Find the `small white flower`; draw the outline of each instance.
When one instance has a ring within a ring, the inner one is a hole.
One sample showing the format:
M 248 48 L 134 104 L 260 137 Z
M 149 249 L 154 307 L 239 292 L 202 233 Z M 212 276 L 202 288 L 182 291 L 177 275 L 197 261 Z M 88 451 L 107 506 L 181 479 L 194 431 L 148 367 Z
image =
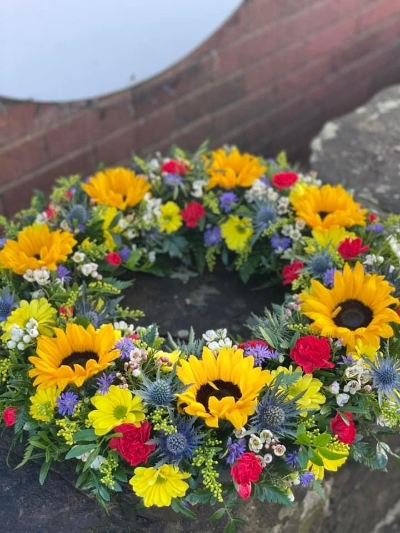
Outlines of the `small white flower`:
M 69 231 L 70 229 L 70 228 L 69 224 L 67 220 L 64 220 L 60 222 L 60 229 L 64 230 L 65 231 Z
M 327 387 L 329 391 L 333 394 L 339 394 L 340 390 L 339 383 L 336 381 L 335 380 L 332 384 Z
M 305 228 L 306 224 L 306 222 L 302 219 L 298 219 L 295 224 L 296 228 L 301 231 L 302 230 Z
M 38 337 L 39 333 L 38 329 L 34 328 L 28 330 L 28 334 L 31 338 L 35 338 Z
M 28 268 L 23 276 L 24 279 L 29 282 L 33 282 L 35 281 L 34 274 L 33 270 L 29 269 Z
M 34 291 L 31 293 L 32 299 L 37 299 L 41 298 L 45 296 L 45 291 L 44 293 L 43 289 L 39 289 L 35 291 Z
M 336 396 L 336 401 L 338 406 L 342 407 L 348 402 L 350 397 L 349 395 L 345 393 L 341 393 Z
M 246 435 L 246 431 L 244 427 L 243 427 L 239 429 L 235 429 L 233 432 L 235 436 L 235 437 L 239 439 L 244 437 Z
M 25 344 L 23 342 L 19 342 L 18 344 L 17 342 L 17 348 L 21 351 L 25 349 Z
M 132 375 L 135 377 L 139 377 L 141 375 L 141 371 L 138 367 L 136 370 L 135 368 L 132 372 Z
M 290 230 L 289 236 L 293 241 L 297 241 L 297 240 L 301 239 L 302 235 L 299 229 L 295 228 L 294 228 Z
M 22 337 L 24 338 L 22 339 L 25 344 L 26 344 L 30 343 L 32 339 L 31 338 L 28 334 L 26 334 Z
M 37 283 L 42 286 L 48 285 L 50 282 L 50 272 L 49 270 L 45 268 L 40 268 L 42 269 L 36 269 L 33 274 L 36 282 Z
M 272 432 L 269 430 L 265 429 L 263 430 L 262 430 L 260 434 L 260 438 L 264 444 L 270 444 L 274 436 Z
M 348 392 L 353 395 L 358 391 L 361 389 L 361 384 L 359 381 L 355 380 L 351 380 L 345 385 L 343 390 L 347 393 Z
M 87 263 L 82 265 L 80 270 L 84 276 L 89 276 L 93 274 L 93 273 L 97 271 L 98 265 L 95 263 L 94 263 L 90 262 L 92 263 Z
M 24 331 L 18 326 L 13 326 L 10 331 L 10 335 L 11 339 L 12 340 L 16 342 L 21 341 L 19 340 L 23 337 Z
M 216 331 L 214 330 L 208 330 L 203 334 L 203 338 L 206 342 L 210 342 L 213 341 L 218 337 Z
M 263 462 L 266 464 L 264 465 L 269 464 L 272 462 L 273 458 L 272 454 L 268 453 L 263 456 Z
M 129 221 L 124 218 L 121 218 L 118 222 L 117 226 L 123 230 L 127 229 L 129 225 Z
M 43 213 L 39 213 L 36 217 L 35 221 L 37 224 L 41 224 L 41 225 L 45 224 L 48 220 L 47 214 L 44 211 Z
M 8 340 L 10 341 L 6 341 L 8 342 L 6 343 L 8 348 L 11 349 L 17 348 L 16 347 L 16 342 L 12 340 Z
M 279 457 L 284 455 L 286 451 L 286 447 L 285 446 L 281 444 L 278 444 L 274 446 L 273 449 L 274 454 Z
M 251 434 L 249 441 L 249 448 L 252 452 L 257 453 L 263 448 L 263 443 L 261 439 L 256 435 L 255 434 Z
M 27 322 L 25 326 L 27 329 L 32 328 L 37 328 L 39 324 L 37 320 L 36 319 L 32 317 Z
M 75 252 L 72 257 L 72 260 L 76 263 L 82 263 L 85 259 L 86 255 L 82 252 Z
M 205 186 L 207 182 L 204 180 L 195 180 L 192 184 L 192 188 L 191 195 L 196 198 L 201 198 L 203 195 L 203 189 Z
M 245 192 L 245 198 L 248 203 L 252 203 L 258 200 L 260 201 L 268 199 L 272 201 L 275 201 L 277 197 L 277 193 L 273 189 L 269 187 L 262 181 L 259 179 L 254 181 L 250 188 Z
M 150 263 L 154 263 L 156 258 L 156 252 L 154 251 L 150 251 L 148 255 L 148 260 Z

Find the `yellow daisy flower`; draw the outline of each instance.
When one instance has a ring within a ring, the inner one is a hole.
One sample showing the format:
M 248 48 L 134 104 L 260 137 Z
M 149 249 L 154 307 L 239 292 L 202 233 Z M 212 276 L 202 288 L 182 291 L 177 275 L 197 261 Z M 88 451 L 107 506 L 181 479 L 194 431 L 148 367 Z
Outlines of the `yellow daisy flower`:
M 294 189 L 290 195 L 290 200 L 298 218 L 303 220 L 309 226 L 315 229 L 326 229 L 336 227 L 350 227 L 354 225 L 358 225 L 365 226 L 366 209 L 361 209 L 360 204 L 355 202 L 350 193 L 340 185 L 335 186 L 327 184 L 320 187 L 315 186 L 299 187 Z
M 216 357 L 209 348 L 204 346 L 201 359 L 191 355 L 187 361 L 181 360 L 177 368 L 177 376 L 188 387 L 182 394 L 178 394 L 179 406 L 188 415 L 203 418 L 205 423 L 211 427 L 218 427 L 219 419 L 228 420 L 237 430 L 246 425 L 248 417 L 254 414 L 258 395 L 268 379 L 269 371 L 262 371 L 260 367 L 254 367 L 254 358 L 250 356 L 244 356 L 241 349 L 223 347 Z
M 380 344 L 380 338 L 391 338 L 394 333 L 389 322 L 400 324 L 400 317 L 390 306 L 399 304 L 398 299 L 389 295 L 395 290 L 383 276 L 372 274 L 365 274 L 361 263 L 357 263 L 353 271 L 347 263 L 344 267 L 343 273 L 336 271 L 334 275 L 334 285 L 330 290 L 316 280 L 312 280 L 310 290 L 299 295 L 301 302 L 301 312 L 312 320 L 311 329 L 323 336 L 341 339 L 349 352 L 354 351 L 358 342 L 378 348 Z
M 0 265 L 4 268 L 13 270 L 14 273 L 21 275 L 25 274 L 28 269 L 33 270 L 44 267 L 50 270 L 55 270 L 58 264 L 67 260 L 67 257 L 72 253 L 73 248 L 77 241 L 73 237 L 71 233 L 59 230 L 51 231 L 47 225 L 34 224 L 25 228 L 18 233 L 16 241 L 12 240 L 7 240 L 3 248 L 0 252 Z
M 35 394 L 30 399 L 31 404 L 29 411 L 30 415 L 36 420 L 48 423 L 52 421 L 54 416 L 54 412 L 56 405 L 56 400 L 60 393 L 60 391 L 56 387 L 52 387 L 47 389 L 41 390 L 37 390 Z
M 160 468 L 148 467 L 137 467 L 134 471 L 134 475 L 129 482 L 136 495 L 142 498 L 145 507 L 155 506 L 160 507 L 170 506 L 173 498 L 180 498 L 184 497 L 189 486 L 184 480 L 190 477 L 190 473 L 181 472 L 175 465 L 163 464 Z
M 242 252 L 246 249 L 248 242 L 254 231 L 252 225 L 251 219 L 234 215 L 230 215 L 227 220 L 221 226 L 221 234 L 226 243 L 227 246 L 231 251 Z
M 357 236 L 352 232 L 347 231 L 344 227 L 333 227 L 329 228 L 313 229 L 312 234 L 313 238 L 320 248 L 326 249 L 330 251 L 336 251 L 339 245 L 346 237 L 351 238 Z M 312 242 L 305 248 L 305 252 L 311 254 L 316 252 L 316 246 Z
M 165 204 L 161 205 L 160 210 L 161 214 L 158 220 L 158 226 L 160 231 L 167 233 L 172 233 L 178 230 L 182 225 L 182 219 L 179 206 L 175 202 L 169 201 Z
M 54 327 L 56 323 L 57 310 L 51 306 L 45 298 L 42 298 L 33 300 L 30 302 L 23 300 L 19 302 L 19 307 L 12 311 L 11 315 L 8 316 L 6 321 L 2 325 L 4 332 L 1 338 L 6 341 L 10 339 L 10 333 L 13 327 L 17 326 L 24 330 L 27 326 L 28 323 L 34 321 L 36 324 L 36 328 L 40 335 L 52 336 Z
M 130 207 L 135 207 L 144 197 L 146 193 L 151 189 L 151 185 L 147 181 L 144 175 L 139 176 L 132 170 L 120 167 L 108 168 L 103 171 L 98 172 L 90 178 L 88 183 L 82 184 L 82 188 L 95 203 L 117 208 L 123 211 Z
M 275 370 L 271 371 L 270 377 L 268 381 L 269 386 L 279 373 L 292 374 L 296 372 L 302 374 L 296 381 L 284 389 L 287 393 L 288 400 L 290 400 L 301 394 L 303 395 L 295 402 L 300 411 L 300 416 L 307 416 L 309 410 L 315 410 L 319 411 L 321 407 L 325 402 L 326 398 L 320 391 L 323 385 L 323 384 L 319 379 L 314 378 L 312 374 L 303 374 L 300 366 L 295 369 L 294 370 L 292 364 L 288 368 L 280 366 Z
M 246 153 L 241 154 L 239 150 L 235 148 L 229 151 L 227 151 L 221 148 L 211 153 L 211 160 L 207 169 L 208 173 L 210 177 L 207 186 L 208 190 L 218 186 L 227 189 L 232 189 L 236 187 L 249 187 L 265 173 L 267 167 L 262 165 L 258 157 Z
M 111 323 L 106 325 L 97 330 L 91 324 L 86 329 L 80 325 L 68 323 L 65 330 L 58 328 L 54 328 L 55 337 L 39 336 L 35 356 L 30 356 L 29 360 L 35 367 L 28 372 L 30 377 L 35 378 L 34 385 L 41 389 L 57 386 L 62 392 L 68 384 L 73 384 L 79 387 L 89 378 L 107 368 L 113 360 L 120 356 L 120 351 L 114 348 L 116 341 L 116 333 Z
M 160 367 L 163 372 L 168 372 L 172 371 L 173 366 L 179 359 L 181 354 L 180 350 L 175 350 L 172 352 L 165 352 L 160 350 L 156 352 L 153 356 L 157 363 Z
M 127 389 L 123 389 L 115 385 L 111 385 L 108 393 L 95 395 L 90 401 L 97 408 L 89 413 L 88 417 L 92 424 L 96 435 L 100 436 L 104 435 L 120 424 L 127 423 L 138 425 L 145 417 L 142 401 L 138 396 L 133 396 L 131 392 Z
M 349 446 L 337 441 L 333 441 L 325 447 L 313 448 L 314 458 L 309 461 L 307 465 L 307 469 L 314 473 L 316 479 L 322 480 L 325 474 L 325 470 L 335 472 L 346 462 L 349 454 Z
M 121 233 L 121 228 L 117 225 L 112 225 L 112 223 L 118 214 L 119 210 L 115 207 L 109 207 L 105 209 L 101 209 L 103 223 L 102 227 L 105 240 L 105 244 L 109 251 L 113 251 L 117 246 L 110 231 L 111 225 L 112 227 L 112 233 Z

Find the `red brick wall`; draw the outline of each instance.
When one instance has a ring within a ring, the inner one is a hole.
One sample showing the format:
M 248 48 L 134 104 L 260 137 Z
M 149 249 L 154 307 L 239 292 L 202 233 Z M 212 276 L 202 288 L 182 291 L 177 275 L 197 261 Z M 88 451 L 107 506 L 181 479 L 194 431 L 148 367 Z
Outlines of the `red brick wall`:
M 49 191 L 56 176 L 74 173 L 91 174 L 100 161 L 108 165 L 127 161 L 132 150 L 144 154 L 156 149 L 165 150 L 174 142 L 191 151 L 207 137 L 213 146 L 226 142 L 238 144 L 240 148 L 270 156 L 285 147 L 293 158 L 305 157 L 309 141 L 326 121 L 361 104 L 381 88 L 400 81 L 400 2 L 396 0 L 247 0 L 220 30 L 182 61 L 158 76 L 133 88 L 98 99 L 60 104 L 12 101 L 0 98 L 0 212 L 9 215 L 28 204 L 34 187 Z

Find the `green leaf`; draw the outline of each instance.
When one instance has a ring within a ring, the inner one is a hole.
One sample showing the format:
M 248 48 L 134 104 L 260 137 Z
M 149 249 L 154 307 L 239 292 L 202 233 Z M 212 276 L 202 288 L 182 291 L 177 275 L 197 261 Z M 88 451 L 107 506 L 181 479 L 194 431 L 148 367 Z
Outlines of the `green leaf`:
M 40 470 L 39 477 L 39 481 L 40 485 L 43 485 L 48 473 L 52 463 L 52 460 L 49 461 L 44 463 L 43 463 Z
M 331 440 L 331 436 L 330 435 L 326 433 L 323 433 L 314 438 L 313 443 L 314 446 L 317 447 L 323 447 L 327 445 Z
M 223 517 L 226 512 L 226 509 L 224 508 L 220 508 L 212 514 L 210 518 L 207 520 L 211 521 L 215 521 L 219 520 Z
M 197 519 L 197 515 L 185 507 L 179 499 L 173 499 L 171 503 L 171 507 L 175 512 L 183 514 L 186 518 L 193 519 Z
M 32 455 L 34 448 L 35 447 L 31 444 L 25 448 L 25 451 L 23 459 L 15 468 L 17 469 L 25 465 L 30 459 Z
M 323 461 L 320 456 L 316 454 L 314 450 L 311 447 L 308 452 L 309 458 L 312 463 L 318 466 L 323 466 Z
M 86 430 L 81 430 L 77 431 L 74 435 L 74 440 L 77 442 L 82 442 L 80 441 L 89 442 L 95 442 L 97 437 L 93 429 L 84 429 Z
M 388 461 L 388 457 L 386 452 L 381 442 L 378 442 L 376 446 L 376 454 L 377 464 L 379 469 L 384 469 L 386 466 Z
M 68 452 L 65 457 L 66 460 L 70 459 L 75 458 L 89 452 L 91 452 L 94 450 L 95 446 L 94 444 L 84 444 L 86 445 L 81 445 L 73 446 Z
M 235 520 L 230 520 L 224 530 L 224 533 L 235 533 L 236 531 L 236 524 Z

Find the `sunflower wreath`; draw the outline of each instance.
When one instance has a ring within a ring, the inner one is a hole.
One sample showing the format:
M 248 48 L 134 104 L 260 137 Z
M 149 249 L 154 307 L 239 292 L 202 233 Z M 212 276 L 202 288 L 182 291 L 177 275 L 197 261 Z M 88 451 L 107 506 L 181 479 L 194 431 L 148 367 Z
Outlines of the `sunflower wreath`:
M 218 506 L 213 518 L 227 517 L 230 532 L 238 520 L 231 514 L 236 502 L 249 497 L 291 506 L 297 484 L 321 491 L 325 471 L 335 471 L 351 457 L 370 468 L 385 469 L 392 448 L 379 436 L 400 432 L 399 294 L 400 228 L 398 215 L 380 216 L 363 208 L 343 186 L 322 184 L 314 173 L 301 173 L 290 167 L 283 152 L 273 161 L 240 152 L 235 146 L 209 151 L 205 144 L 192 156 L 174 146 L 167 158 L 159 154 L 144 160 L 134 155 L 130 168 L 103 168 L 86 179 L 77 175 L 58 179 L 49 199 L 37 192 L 28 208 L 16 214 L 12 220 L 0 219 L 4 229 L 0 254 L 0 410 L 3 426 L 10 426 L 15 442 L 25 443 L 24 462 L 41 459 L 40 483 L 44 482 L 53 461 L 74 461 L 78 487 L 92 494 L 104 506 L 127 482 L 144 506 L 169 506 L 188 517 L 195 517 L 193 506 L 199 502 Z M 175 271 L 211 270 L 218 264 L 237 271 L 244 283 L 255 274 L 280 281 L 288 288 L 284 302 L 252 320 L 247 339 L 232 338 L 225 329 L 209 330 L 196 339 L 193 329 L 186 342 L 160 338 L 157 325 L 135 326 L 142 312 L 121 306 L 129 270 L 168 275 Z

